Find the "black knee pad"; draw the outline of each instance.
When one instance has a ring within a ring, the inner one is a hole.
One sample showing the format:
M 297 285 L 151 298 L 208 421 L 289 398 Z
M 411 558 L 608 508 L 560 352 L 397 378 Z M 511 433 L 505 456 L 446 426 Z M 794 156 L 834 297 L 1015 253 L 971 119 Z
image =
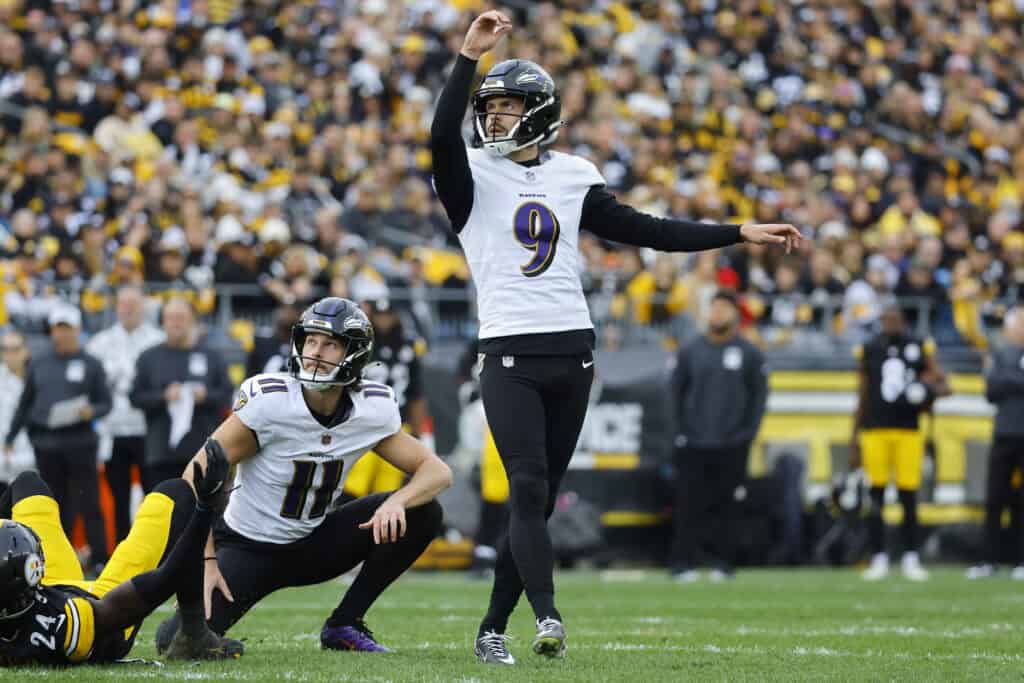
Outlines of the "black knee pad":
M 187 526 L 195 509 L 196 499 L 190 484 L 182 478 L 165 480 L 156 486 L 152 493 L 159 493 L 165 495 L 173 501 L 174 507 L 171 520 L 167 549 L 170 550 Z
M 539 515 L 543 515 L 548 505 L 548 483 L 545 477 L 537 476 L 531 476 L 525 472 L 519 472 L 509 477 L 510 491 L 510 501 L 512 509 L 519 514 L 525 514 L 535 513 Z
M 32 496 L 41 495 L 53 498 L 52 492 L 47 485 L 36 471 L 25 471 L 18 475 L 10 485 L 12 497 L 12 504 L 15 504 L 21 500 Z

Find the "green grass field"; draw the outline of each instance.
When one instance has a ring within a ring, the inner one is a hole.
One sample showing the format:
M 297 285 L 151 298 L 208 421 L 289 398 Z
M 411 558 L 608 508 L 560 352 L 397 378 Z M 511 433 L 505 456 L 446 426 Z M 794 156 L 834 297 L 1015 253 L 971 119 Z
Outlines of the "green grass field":
M 799 680 L 871 681 L 876 680 L 1024 680 L 1024 585 L 1003 577 L 981 582 L 966 582 L 960 569 L 937 570 L 928 584 L 912 584 L 895 577 L 881 584 L 864 584 L 853 571 L 745 571 L 733 583 L 676 585 L 659 571 L 571 572 L 557 576 L 559 602 L 569 634 L 569 656 L 563 661 L 543 660 L 529 651 L 533 623 L 524 599 L 510 627 L 513 653 L 519 661 L 515 668 L 484 667 L 472 655 L 473 636 L 489 591 L 489 584 L 467 581 L 457 574 L 411 574 L 402 579 L 384 595 L 368 616 L 369 625 L 395 652 L 387 656 L 320 651 L 318 629 L 345 587 L 338 582 L 280 592 L 255 608 L 231 633 L 246 642 L 247 654 L 238 662 L 188 665 L 137 664 L 79 668 L 60 673 L 29 669 L 0 672 L 0 680 L 121 681 L 145 680 L 342 681 L 531 681 L 604 682 L 614 681 Z M 154 659 L 153 632 L 170 608 L 166 606 L 147 621 L 132 656 Z

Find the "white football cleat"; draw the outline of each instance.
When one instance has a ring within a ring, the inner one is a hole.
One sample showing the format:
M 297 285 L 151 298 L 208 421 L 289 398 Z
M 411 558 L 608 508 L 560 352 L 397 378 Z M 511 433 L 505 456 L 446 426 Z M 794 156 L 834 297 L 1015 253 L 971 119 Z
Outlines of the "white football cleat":
M 917 552 L 905 552 L 902 558 L 901 565 L 902 574 L 905 578 L 911 581 L 920 582 L 927 581 L 930 576 L 928 571 L 924 569 L 920 562 Z
M 477 638 L 475 645 L 475 654 L 480 661 L 486 663 L 510 666 L 515 664 L 515 659 L 508 650 L 507 643 L 509 638 L 506 634 L 489 631 Z
M 1024 581 L 1024 565 L 1017 565 L 1011 572 L 1011 579 L 1017 581 Z
M 537 621 L 537 633 L 533 641 L 532 648 L 535 653 L 550 658 L 564 658 L 566 653 L 566 635 L 564 627 L 561 622 L 553 618 L 550 617 Z
M 888 577 L 889 567 L 889 562 L 887 554 L 883 552 L 875 554 L 872 558 L 871 562 L 867 570 L 862 573 L 862 578 L 866 581 L 879 581 Z
M 674 573 L 671 578 L 678 583 L 694 583 L 700 580 L 700 571 L 693 569 L 689 569 Z
M 968 568 L 965 573 L 966 580 L 978 580 L 992 577 L 995 573 L 993 564 L 983 563 Z

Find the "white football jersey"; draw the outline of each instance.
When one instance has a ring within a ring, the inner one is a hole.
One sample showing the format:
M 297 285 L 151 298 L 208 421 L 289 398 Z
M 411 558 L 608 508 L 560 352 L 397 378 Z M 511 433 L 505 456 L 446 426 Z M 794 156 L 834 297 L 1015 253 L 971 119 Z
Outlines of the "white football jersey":
M 317 528 L 334 502 L 355 462 L 380 442 L 402 429 L 399 409 L 391 389 L 382 384 L 363 382 L 361 391 L 350 391 L 352 407 L 348 420 L 328 429 L 314 418 L 305 401 L 299 380 L 286 373 L 255 375 L 243 382 L 234 404 L 234 413 L 256 435 L 259 445 L 256 455 L 237 465 L 235 485 L 223 517 L 231 529 L 252 540 L 282 544 L 300 540 Z
M 467 149 L 474 185 L 472 209 L 466 224 L 458 235 L 464 250 L 477 292 L 480 339 L 525 334 L 559 332 L 593 327 L 580 279 L 582 257 L 579 251 L 579 229 L 584 199 L 592 186 L 606 183 L 593 163 L 580 157 L 557 152 L 545 152 L 539 165 L 525 166 L 481 149 Z

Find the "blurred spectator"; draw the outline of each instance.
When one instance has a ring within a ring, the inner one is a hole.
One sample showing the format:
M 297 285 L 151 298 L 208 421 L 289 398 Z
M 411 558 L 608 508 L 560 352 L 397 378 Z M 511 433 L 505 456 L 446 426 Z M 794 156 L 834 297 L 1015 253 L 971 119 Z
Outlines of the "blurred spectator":
M 7 434 L 23 389 L 29 357 L 29 352 L 24 335 L 15 331 L 10 331 L 0 336 L 0 352 L 2 360 L 0 367 L 0 430 Z M 23 432 L 17 435 L 11 450 L 5 450 L 0 468 L 0 482 L 7 484 L 21 472 L 35 467 L 35 456 L 27 434 Z
M 248 357 L 246 367 L 246 376 L 250 377 L 257 374 L 281 372 L 286 372 L 292 352 L 291 329 L 298 321 L 302 312 L 301 308 L 293 304 L 282 304 L 275 310 L 271 326 L 258 330 L 254 336 L 253 348 Z
M 141 352 L 164 341 L 164 332 L 144 321 L 145 301 L 143 291 L 135 285 L 123 285 L 117 291 L 115 308 L 118 322 L 93 336 L 86 345 L 86 350 L 102 362 L 113 400 L 111 413 L 100 423 L 101 433 L 107 438 L 109 451 L 105 454 L 101 452 L 101 458 L 106 460 L 105 473 L 114 501 L 116 532 L 118 542 L 126 537 L 131 527 L 132 467 L 137 467 L 141 476 L 144 465 L 146 422 L 142 412 L 132 407 L 129 397 L 135 378 L 136 362 Z
M 933 268 L 922 257 L 915 257 L 901 277 L 894 294 L 904 302 L 904 316 L 909 327 L 917 333 L 931 330 L 934 335 L 941 331 L 935 329 L 935 323 L 948 312 L 948 292 L 937 282 Z
M 734 294 L 721 292 L 712 297 L 707 332 L 682 348 L 677 355 L 671 387 L 676 407 L 676 450 L 674 458 L 677 475 L 677 490 L 673 513 L 674 537 L 670 557 L 670 570 L 677 581 L 690 582 L 698 579 L 697 568 L 705 554 L 702 549 L 707 541 L 713 580 L 732 577 L 734 570 L 734 540 L 741 532 L 736 528 L 739 490 L 746 476 L 750 446 L 757 434 L 765 410 L 768 391 L 768 371 L 762 354 L 754 345 L 739 336 L 739 307 Z M 700 538 L 698 531 L 707 532 L 707 538 Z
M 348 236 L 363 237 L 366 256 L 382 245 L 394 253 L 391 272 L 366 259 L 391 286 L 456 296 L 466 293 L 464 279 L 419 277 L 407 245 L 453 246 L 427 179 L 430 111 L 463 27 L 479 3 L 416 3 L 382 0 L 367 11 L 358 3 L 321 3 L 313 10 L 290 3 L 212 3 L 209 11 L 126 8 L 130 16 L 87 3 L 12 3 L 0 34 L 0 95 L 8 106 L 0 117 L 0 239 L 16 324 L 39 327 L 56 282 L 70 298 L 81 292 L 87 326 L 114 303 L 105 288 L 136 272 L 197 294 L 193 301 L 203 313 L 216 302 L 205 293 L 218 284 L 258 284 L 281 259 L 282 245 L 262 236 L 267 221 L 283 219 L 292 240 L 314 246 L 323 269 L 315 284 L 326 289 L 360 273 L 335 259 L 349 256 L 338 244 Z M 930 264 L 949 301 L 955 263 L 966 256 L 982 285 L 980 328 L 965 331 L 958 313 L 939 319 L 938 343 L 978 345 L 1018 296 L 1024 273 L 1018 252 L 1024 208 L 1024 76 L 1014 66 L 1024 58 L 1024 10 L 1013 2 L 827 3 L 809 0 L 798 3 L 686 3 L 682 13 L 670 3 L 606 3 L 586 12 L 579 3 L 518 3 L 507 52 L 540 61 L 560 83 L 563 115 L 572 120 L 556 147 L 591 157 L 615 191 L 641 206 L 675 216 L 794 222 L 813 239 L 813 254 L 830 251 L 835 265 L 800 274 L 799 292 L 811 295 L 815 322 L 822 322 L 821 293 L 865 280 L 865 260 L 880 254 L 889 262 L 887 289 L 894 289 L 915 257 Z M 585 288 L 600 319 L 610 294 L 644 282 L 656 266 L 610 243 L 585 245 Z M 778 261 L 742 246 L 714 256 L 736 272 L 743 306 L 775 292 Z M 677 272 L 687 286 L 687 314 L 702 322 L 719 270 L 698 257 Z M 267 315 L 274 303 L 262 293 L 232 299 L 232 313 L 250 319 Z M 466 303 L 441 305 L 439 332 L 465 331 Z M 175 224 L 185 232 L 185 269 L 177 271 L 178 238 L 163 239 Z M 107 263 L 124 248 L 137 250 L 141 263 L 132 268 Z M 618 312 L 621 323 L 604 328 L 621 337 L 635 317 Z
M 884 306 L 890 302 L 892 295 L 887 276 L 890 266 L 883 256 L 876 254 L 869 258 L 863 279 L 854 281 L 845 292 L 843 307 L 844 326 L 847 338 L 854 343 L 863 343 L 873 333 Z
M 142 352 L 137 361 L 135 377 L 130 396 L 131 404 L 144 413 L 146 421 L 145 460 L 142 476 L 143 489 L 148 492 L 163 480 L 180 476 L 186 463 L 192 458 L 222 419 L 222 413 L 230 402 L 232 389 L 225 362 L 218 353 L 198 342 L 195 312 L 188 300 L 172 297 L 162 308 L 162 324 L 166 339 L 163 343 Z
M 420 243 L 444 246 L 451 231 L 446 217 L 433 198 L 430 188 L 425 181 L 417 177 L 411 177 L 404 181 L 398 194 L 400 201 L 398 206 L 383 214 L 381 222 L 389 227 L 398 229 Z M 396 244 L 397 250 L 406 245 Z
M 171 297 L 185 297 L 200 315 L 208 314 L 213 310 L 215 303 L 215 294 L 211 282 L 206 281 L 202 273 L 196 270 L 186 271 L 189 246 L 184 232 L 179 226 L 172 226 L 166 229 L 157 246 L 158 269 L 153 280 L 163 287 L 156 292 L 157 297 L 164 301 Z
M 982 563 L 968 569 L 967 576 L 970 580 L 993 576 L 996 566 L 1007 560 L 1016 565 L 1012 573 L 1013 579 L 1024 580 L 1024 538 L 1012 537 L 1008 548 L 1003 541 L 1002 519 L 1005 508 L 1018 513 L 1024 503 L 1021 499 L 1024 488 L 1014 482 L 1016 472 L 1024 471 L 1024 309 L 1017 307 L 1006 314 L 1003 332 L 1006 346 L 993 352 L 991 364 L 986 373 L 986 397 L 997 407 L 987 473 L 985 516 L 985 543 Z
M 37 469 L 58 500 L 64 532 L 71 535 L 76 517 L 81 512 L 90 549 L 89 574 L 98 574 L 108 556 L 106 533 L 100 509 L 97 454 L 98 438 L 94 423 L 111 411 L 111 399 L 103 367 L 97 359 L 83 351 L 80 346 L 81 314 L 77 308 L 64 304 L 53 309 L 47 319 L 54 348 L 29 362 L 24 387 L 4 441 L 6 453 L 11 453 L 16 436 L 25 427 L 35 453 Z

